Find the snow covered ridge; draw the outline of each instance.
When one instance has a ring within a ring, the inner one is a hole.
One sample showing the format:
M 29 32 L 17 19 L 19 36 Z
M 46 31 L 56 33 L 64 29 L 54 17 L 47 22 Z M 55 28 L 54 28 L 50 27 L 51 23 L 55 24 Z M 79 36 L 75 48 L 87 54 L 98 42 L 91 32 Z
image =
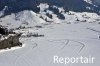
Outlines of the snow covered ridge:
M 95 5 L 95 1 L 89 0 L 83 0 L 86 2 L 92 5 L 97 8 L 99 7 L 96 3 Z M 87 5 L 86 9 L 93 10 L 93 6 L 92 8 L 88 6 Z
M 45 23 L 45 21 L 37 16 L 37 14 L 32 11 L 28 11 L 26 10 L 21 12 L 20 12 L 16 14 L 12 13 L 13 14 L 3 17 L 5 18 L 0 18 L 0 22 L 1 20 L 0 24 L 6 27 L 8 27 L 8 29 L 12 28 L 13 29 L 20 27 L 32 27 L 38 24 Z
M 8 29 L 12 29 L 10 28 L 14 29 L 20 27 L 21 28 L 28 27 L 32 27 L 40 24 L 44 24 L 45 22 L 45 24 L 49 22 L 49 23 L 52 22 L 56 23 L 60 23 L 60 19 L 58 18 L 58 14 L 60 18 L 61 15 L 64 15 L 59 13 L 60 12 L 64 12 L 64 9 L 62 8 L 58 8 L 54 6 L 52 8 L 54 7 L 54 9 L 55 7 L 58 13 L 57 14 L 53 13 L 54 12 L 48 9 L 49 7 L 49 5 L 45 3 L 43 5 L 42 3 L 37 7 L 40 7 L 40 12 L 38 13 L 36 13 L 30 10 L 21 11 L 21 12 L 15 14 L 15 13 L 10 14 L 12 15 L 5 16 L 5 17 L 0 19 L 1 22 L 0 23 L 2 25 L 8 27 Z M 46 9 L 46 13 L 45 11 Z
M 13 13 L 10 15 L 3 17 L 5 18 L 0 18 L 0 25 L 7 27 L 9 29 L 23 28 L 27 27 L 26 28 L 32 27 L 43 24 L 52 23 L 61 23 L 63 21 L 74 23 L 75 22 L 99 22 L 100 20 L 100 16 L 95 13 L 90 13 L 86 12 L 80 13 L 82 12 L 75 12 L 71 11 L 67 12 L 64 12 L 62 8 L 59 8 L 59 11 L 63 13 L 60 14 L 63 14 L 65 18 L 65 20 L 62 20 L 57 17 L 58 16 L 51 11 L 49 10 L 45 11 L 47 12 L 41 11 L 44 9 L 41 9 L 40 13 L 36 13 L 32 11 L 27 11 L 29 10 L 22 11 L 18 13 L 15 14 Z
M 8 5 L 7 7 L 6 5 L 2 11 L 0 11 L 0 17 L 4 16 L 5 10 L 8 9 Z
M 70 11 L 69 12 L 65 14 L 66 19 L 64 20 L 71 22 L 99 22 L 100 20 L 100 16 L 95 13 L 93 13 L 83 12 L 84 13 Z
M 10 0 L 8 1 L 4 0 L 0 0 L 0 11 L 6 6 L 8 6 L 8 9 L 6 9 L 6 14 L 4 15 L 8 15 L 9 12 L 9 14 L 13 13 L 17 13 L 24 10 L 28 10 L 29 9 L 34 11 L 35 12 L 39 12 L 40 10 L 37 6 L 41 3 L 46 3 L 50 5 L 50 6 L 54 6 L 53 5 L 62 7 L 66 10 L 69 11 L 71 10 L 76 11 L 80 11 L 78 12 L 82 11 L 80 12 L 86 11 L 89 9 L 86 9 L 84 8 L 88 6 L 89 7 L 88 5 L 90 5 L 92 9 L 91 3 L 92 4 L 92 0 L 62 0 L 64 1 L 60 0 L 56 0 L 58 1 L 52 0 L 28 0 L 30 1 L 22 0 L 24 1 L 16 0 Z M 99 13 L 98 12 L 99 9 L 94 7 L 95 10 L 90 10 L 89 11 L 93 12 L 94 11 L 95 12 L 96 10 L 97 12 L 95 13 Z M 11 4 L 14 3 L 16 4 Z M 93 1 L 94 2 L 96 0 Z
M 90 4 L 92 4 L 92 1 L 90 0 L 83 0 L 86 2 Z

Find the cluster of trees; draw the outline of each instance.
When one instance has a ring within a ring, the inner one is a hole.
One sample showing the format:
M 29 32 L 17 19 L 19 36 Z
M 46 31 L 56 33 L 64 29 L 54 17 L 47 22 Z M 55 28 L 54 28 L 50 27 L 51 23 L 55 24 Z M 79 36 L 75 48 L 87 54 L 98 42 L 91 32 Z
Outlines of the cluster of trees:
M 14 32 L 13 33 L 13 29 L 8 30 L 7 28 L 0 26 L 0 34 L 3 35 L 13 34 L 17 34 Z
M 0 34 L 4 35 L 8 34 L 8 29 L 6 28 L 0 27 Z
M 52 6 L 51 5 L 48 9 L 52 11 L 53 11 L 54 14 L 56 14 L 58 18 L 64 20 L 65 18 L 65 17 L 60 11 L 59 13 L 59 9 L 55 7 Z

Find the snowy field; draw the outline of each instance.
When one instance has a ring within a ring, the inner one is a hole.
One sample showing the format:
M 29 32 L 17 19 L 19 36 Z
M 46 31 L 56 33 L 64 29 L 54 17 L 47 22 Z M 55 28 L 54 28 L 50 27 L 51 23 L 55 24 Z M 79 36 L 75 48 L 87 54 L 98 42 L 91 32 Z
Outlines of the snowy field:
M 23 43 L 24 47 L 17 49 L 9 51 L 6 51 L 0 52 L 0 66 L 99 66 L 100 64 L 100 37 L 99 39 L 100 33 L 100 26 L 99 21 L 95 21 L 91 20 L 92 19 L 96 20 L 97 17 L 91 17 L 91 18 L 89 21 L 85 22 L 80 22 L 83 20 L 76 22 L 78 21 L 74 22 L 75 21 L 74 17 L 78 15 L 79 16 L 81 15 L 77 14 L 74 16 L 70 15 L 69 17 L 67 14 L 66 19 L 66 20 L 60 22 L 62 23 L 50 23 L 48 26 L 46 23 L 45 24 L 43 20 L 36 16 L 34 16 L 23 17 L 27 20 L 21 20 L 22 22 L 27 21 L 28 21 L 29 18 L 29 22 L 31 21 L 31 17 L 34 17 L 33 22 L 29 23 L 28 28 L 30 24 L 31 25 L 31 28 L 22 29 L 18 30 L 15 30 L 15 32 L 22 32 L 23 34 L 24 35 L 28 33 L 37 33 L 45 36 L 43 37 L 21 37 L 20 40 Z M 85 57 L 92 56 L 96 58 L 93 64 L 85 64 L 77 63 L 73 64 L 71 63 L 64 65 L 63 63 L 61 64 L 55 64 L 54 65 L 53 60 L 54 62 L 53 57 L 56 55 L 63 57 L 78 57 L 83 56 Z M 13 17 L 6 17 L 0 20 L 4 21 L 2 22 L 0 22 L 0 24 L 5 25 L 7 24 L 8 26 L 11 22 L 11 26 L 9 26 L 9 28 L 13 28 L 21 24 L 21 22 L 19 21 L 14 21 L 15 18 Z M 41 20 L 42 24 L 38 24 L 42 26 L 42 28 L 40 28 L 32 27 L 34 22 L 37 24 L 39 20 L 40 22 Z M 3 22 L 8 22 L 8 25 L 7 23 L 3 23 Z M 6 20 L 11 19 L 8 21 Z M 21 17 L 23 18 L 22 15 Z M 13 23 L 14 22 L 16 23 Z

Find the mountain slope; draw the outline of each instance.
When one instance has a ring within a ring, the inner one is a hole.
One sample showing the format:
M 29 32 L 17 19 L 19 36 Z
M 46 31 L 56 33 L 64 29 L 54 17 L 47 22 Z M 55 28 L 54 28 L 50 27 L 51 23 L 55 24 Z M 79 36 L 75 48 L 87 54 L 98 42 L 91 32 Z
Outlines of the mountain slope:
M 0 0 L 0 10 L 3 10 L 5 6 L 8 6 L 8 9 L 5 10 L 5 15 L 13 13 L 15 13 L 25 10 L 33 10 L 35 12 L 39 12 L 40 10 L 37 6 L 41 3 L 46 3 L 50 5 L 51 6 L 56 5 L 54 6 L 62 7 L 66 10 L 64 11 L 71 11 L 82 12 L 86 11 L 84 12 L 94 12 L 99 13 L 100 8 L 99 10 L 100 7 L 98 7 L 94 6 L 94 2 L 93 4 L 91 4 L 83 0 Z M 88 6 L 89 8 L 90 9 L 87 8 Z

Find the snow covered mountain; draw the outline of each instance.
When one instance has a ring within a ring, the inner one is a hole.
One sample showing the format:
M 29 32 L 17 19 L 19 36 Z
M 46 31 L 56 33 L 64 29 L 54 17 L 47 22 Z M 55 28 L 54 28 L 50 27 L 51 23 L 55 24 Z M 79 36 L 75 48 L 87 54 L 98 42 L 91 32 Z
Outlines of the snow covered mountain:
M 0 50 L 0 66 L 99 66 L 100 64 L 100 21 L 99 8 L 100 10 L 99 4 L 99 0 L 0 0 L 0 25 L 9 29 L 16 33 L 21 33 L 20 40 L 21 43 L 23 44 L 22 47 L 16 47 L 9 49 Z M 95 57 L 95 59 L 94 63 L 70 63 L 64 64 L 64 60 L 63 57 L 75 58 L 80 56 L 87 57 Z M 62 58 L 61 59 L 57 61 L 61 61 L 61 63 L 54 63 L 54 59 L 53 59 L 55 55 L 57 55 Z M 5 37 L 1 35 L 4 39 Z
M 36 7 L 41 3 L 47 3 L 49 6 L 53 6 L 54 5 L 58 7 L 63 7 L 65 11 L 71 11 L 82 12 L 86 11 L 84 12 L 94 12 L 99 13 L 100 7 L 97 7 L 99 6 L 94 3 L 97 1 L 93 0 L 94 1 L 90 0 L 0 0 L 0 11 L 4 9 L 5 6 L 9 7 L 5 10 L 5 15 L 13 13 L 15 13 L 25 10 L 33 10 L 35 12 L 39 12 L 40 10 L 40 8 Z
M 62 20 L 58 19 L 56 14 L 52 13 L 52 11 L 48 10 L 45 13 L 44 10 L 49 7 L 48 6 L 47 4 L 41 4 L 41 5 L 37 7 L 41 7 L 45 5 L 45 8 L 41 8 L 40 10 L 42 10 L 38 14 L 32 11 L 26 10 L 15 14 L 13 13 L 2 18 L 0 18 L 0 25 L 2 25 L 10 29 L 14 29 L 14 32 L 18 33 L 22 33 L 22 36 L 20 37 L 20 41 L 23 45 L 21 48 L 17 47 L 9 49 L 4 50 L 6 49 L 0 51 L 0 66 L 38 66 L 71 66 L 98 66 L 100 65 L 99 61 L 100 61 L 100 40 L 99 36 L 100 32 L 100 16 L 95 13 L 91 13 L 83 12 L 84 13 L 70 11 L 65 13 L 64 12 L 62 12 L 62 14 L 64 13 L 65 19 L 66 20 Z M 62 63 L 55 63 L 53 62 L 53 58 L 56 54 L 57 55 L 60 57 L 81 57 L 79 56 L 87 57 L 92 56 L 96 58 L 94 63 L 90 64 L 86 63 L 77 63 L 73 64 L 73 63 L 64 64 L 64 62 Z M 48 16 L 47 21 L 45 21 L 45 17 L 47 17 L 46 13 L 48 12 L 50 14 L 52 14 L 52 18 L 51 21 L 49 17 Z M 43 35 L 45 36 L 43 37 L 33 37 L 34 34 Z M 64 10 L 61 8 L 59 8 L 59 12 Z M 55 7 L 57 6 L 52 6 Z
M 91 0 L 0 0 L 0 17 L 4 17 L 5 18 L 1 18 L 0 21 L 1 21 L 0 25 L 1 24 L 4 26 L 9 26 L 9 27 L 14 26 L 14 27 L 17 28 L 22 26 L 27 27 L 25 26 L 30 27 L 32 27 L 34 24 L 34 26 L 38 24 L 45 23 L 53 23 L 51 22 L 57 23 L 61 23 L 63 19 L 64 20 L 69 20 L 70 23 L 70 20 L 74 22 L 80 21 L 85 22 L 93 22 L 97 21 L 98 23 L 99 19 L 99 15 L 96 15 L 99 14 L 99 5 L 95 3 L 97 3 L 97 1 Z M 8 19 L 8 23 L 4 23 L 2 22 L 7 22 Z M 14 25 L 16 24 L 16 23 L 19 25 L 15 26 Z M 90 13 L 85 13 L 87 12 L 92 12 Z M 8 25 L 11 24 L 11 26 Z M 97 14 L 95 14 L 96 12 Z M 7 16 L 5 17 L 3 16 Z M 37 20 L 38 19 L 40 20 Z M 11 21 L 13 22 L 10 22 Z

